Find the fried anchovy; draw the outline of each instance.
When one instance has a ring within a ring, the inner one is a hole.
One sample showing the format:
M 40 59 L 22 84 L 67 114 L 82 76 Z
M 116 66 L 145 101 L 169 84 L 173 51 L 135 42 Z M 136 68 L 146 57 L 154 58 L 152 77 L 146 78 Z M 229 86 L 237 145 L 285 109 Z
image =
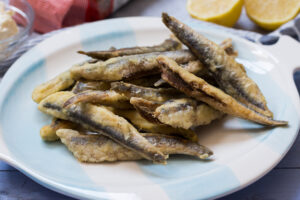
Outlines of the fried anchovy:
M 106 162 L 122 161 L 137 160 L 144 159 L 141 155 L 129 149 L 125 148 L 104 135 L 87 134 L 83 131 L 79 132 L 75 130 L 67 129 L 61 129 L 57 131 L 57 133 L 61 140 L 80 162 L 86 162 L 96 163 L 108 161 Z M 201 159 L 206 159 L 214 153 L 206 147 L 179 137 L 167 135 L 148 133 L 142 133 L 146 140 L 166 155 L 173 154 L 181 154 L 193 156 L 197 157 Z
M 63 129 L 62 128 L 66 129 L 70 128 L 71 129 L 76 128 L 76 124 L 73 123 L 68 121 L 54 118 L 53 119 L 50 125 L 46 125 L 41 128 L 40 131 L 40 135 L 43 140 L 49 142 L 58 140 L 60 138 L 56 135 L 56 131 L 59 129 Z
M 219 89 L 209 84 L 204 80 L 200 78 L 181 68 L 175 61 L 168 58 L 164 56 L 160 56 L 157 58 L 162 68 L 162 78 L 175 88 L 183 92 L 187 95 L 192 97 L 198 100 L 206 103 L 212 107 L 225 113 L 235 116 L 262 124 L 272 126 L 278 126 L 285 125 L 288 123 L 284 121 L 276 121 L 261 114 L 247 107 L 240 103 L 230 96 Z
M 206 75 L 209 73 L 207 69 L 199 60 L 194 60 L 196 61 L 191 61 L 186 64 L 181 65 L 185 70 L 189 71 L 189 72 L 201 77 Z M 227 54 L 227 55 L 236 57 L 237 56 L 237 52 L 233 49 L 232 42 L 233 41 L 229 38 L 225 40 L 220 44 L 220 47 L 224 49 Z
M 132 78 L 136 78 L 159 73 L 159 68 L 156 59 L 157 55 L 164 55 L 169 57 L 175 60 L 179 63 L 187 63 L 188 61 L 195 60 L 195 58 L 191 52 L 187 50 L 177 50 L 179 51 L 157 52 L 143 54 L 127 56 L 113 58 L 109 59 L 104 62 L 100 61 L 95 63 L 86 63 L 82 65 L 76 65 L 71 68 L 71 74 L 73 78 L 77 80 L 83 78 L 89 80 L 116 81 Z
M 155 109 L 161 105 L 161 103 L 157 103 L 152 101 L 146 100 L 142 98 L 132 97 L 131 99 L 130 97 L 130 102 L 135 108 L 143 118 L 150 122 L 155 123 L 161 124 L 161 123 L 154 115 Z
M 186 70 L 201 77 L 204 76 L 209 76 L 208 71 L 203 65 L 200 61 L 196 60 L 195 61 L 191 61 L 185 64 L 181 64 L 180 66 Z M 166 83 L 163 79 L 159 79 L 158 81 L 153 84 L 155 85 L 153 86 L 158 87 Z
M 77 81 L 75 85 L 72 89 L 72 92 L 75 94 L 85 91 L 90 90 L 106 90 L 110 89 L 110 84 L 109 82 L 97 81 L 85 81 L 79 80 L 81 81 Z
M 179 40 L 187 46 L 208 69 L 215 79 L 220 87 L 228 94 L 232 96 L 240 102 L 244 104 L 248 107 L 268 117 L 272 117 L 272 112 L 267 108 L 267 104 L 265 98 L 258 87 L 255 82 L 248 77 L 246 73 L 243 69 L 242 64 L 237 63 L 233 57 L 227 55 L 223 48 L 211 41 L 181 22 L 165 13 L 163 13 L 162 16 L 164 24 L 176 35 Z
M 198 139 L 197 134 L 193 131 L 180 128 L 174 128 L 170 126 L 163 124 L 152 123 L 148 121 L 144 118 L 135 110 L 117 110 L 113 112 L 129 120 L 137 129 L 142 131 L 156 133 L 172 135 L 179 135 L 196 142 Z
M 210 124 L 214 120 L 220 118 L 224 114 L 203 103 L 200 103 L 192 99 L 184 98 L 180 99 L 176 99 L 168 101 L 164 103 L 160 106 L 155 109 L 154 115 L 158 120 L 164 124 L 167 124 L 175 128 L 179 128 L 190 129 L 197 126 Z
M 203 103 L 200 103 L 192 99 L 184 98 L 178 99 L 174 99 L 167 101 L 160 105 L 153 105 L 152 102 L 146 100 L 141 98 L 132 98 L 130 101 L 139 112 L 144 114 L 142 116 L 148 116 L 148 120 L 151 116 L 153 122 L 154 119 L 161 123 L 171 126 L 174 128 L 178 128 L 189 129 L 202 125 L 206 125 L 210 123 L 214 120 L 220 118 L 224 114 Z
M 71 121 L 79 124 L 85 128 L 89 130 L 97 132 L 107 136 L 116 142 L 136 152 L 145 158 L 153 161 L 159 163 L 165 163 L 167 156 L 162 153 L 145 139 L 140 134 L 130 123 L 123 118 L 116 115 L 107 109 L 103 107 L 90 104 L 74 104 L 68 107 L 63 108 L 63 106 L 67 100 L 75 95 L 71 92 L 59 92 L 49 96 L 40 102 L 39 107 L 38 105 L 39 110 L 54 117 Z
M 37 103 L 38 103 L 45 98 L 50 95 L 56 92 L 64 90 L 68 88 L 73 85 L 75 81 L 72 79 L 69 71 L 67 71 L 60 74 L 54 78 L 40 85 L 35 88 L 32 94 L 32 99 Z
M 196 61 L 191 61 L 185 64 L 181 64 L 180 66 L 186 70 L 202 78 L 210 83 L 214 85 L 218 85 L 215 82 L 214 78 L 211 76 L 208 70 L 199 60 L 194 60 Z M 234 49 L 232 45 L 232 41 L 229 37 L 228 39 L 225 39 L 220 45 L 225 51 L 228 55 L 232 56 L 235 58 L 238 54 Z M 158 81 L 153 84 L 155 85 L 153 86 L 158 87 L 166 83 L 163 79 L 159 79 Z M 245 72 L 244 68 L 243 69 Z
M 80 102 L 83 103 L 89 103 L 105 105 L 114 107 L 115 108 L 124 109 L 128 109 L 132 108 L 131 104 L 129 102 L 129 98 L 118 93 L 114 91 L 110 90 L 105 91 L 89 90 L 90 91 L 85 91 L 77 94 L 69 99 L 65 102 L 64 107 L 66 107 Z
M 83 54 L 96 59 L 105 60 L 115 57 L 132 55 L 149 53 L 154 52 L 160 52 L 169 51 L 180 50 L 182 45 L 179 41 L 172 39 L 167 39 L 162 43 L 158 45 L 153 46 L 137 47 L 126 48 L 116 49 L 105 51 L 89 51 L 91 52 L 78 51 L 78 53 Z
M 141 97 L 145 99 L 158 102 L 162 102 L 166 101 L 171 98 L 177 97 L 183 94 L 173 88 L 153 88 L 138 86 L 133 84 L 121 82 L 114 82 L 112 83 L 111 84 L 111 90 L 113 90 L 119 93 L 124 95 L 129 98 L 134 97 Z

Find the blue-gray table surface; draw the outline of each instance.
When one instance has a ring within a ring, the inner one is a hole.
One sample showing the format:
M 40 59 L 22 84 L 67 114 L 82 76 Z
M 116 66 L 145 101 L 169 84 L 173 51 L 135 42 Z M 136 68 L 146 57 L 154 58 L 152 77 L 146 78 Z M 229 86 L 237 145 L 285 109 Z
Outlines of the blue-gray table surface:
M 249 186 L 221 199 L 236 200 L 248 199 L 263 200 L 283 200 L 281 199 L 289 200 L 300 199 L 300 160 L 298 156 L 300 155 L 300 137 L 298 137 L 291 149 L 284 158 L 274 169 L 261 179 Z M 53 199 L 60 200 L 73 199 L 50 190 L 36 183 L 14 168 L 5 163 L 0 160 L 0 200 L 12 200 L 17 199 L 28 200 L 37 199 L 42 200 Z M 122 8 L 116 13 L 111 16 L 114 17 L 137 16 L 160 16 L 162 11 L 166 11 L 171 14 L 180 12 L 180 15 L 188 18 L 189 16 L 185 8 L 185 1 L 181 0 L 133 0 Z M 241 17 L 235 26 L 235 28 L 254 31 L 262 33 L 265 32 L 251 22 L 243 10 L 243 12 Z M 295 72 L 294 77 L 298 90 L 300 92 L 300 72 Z

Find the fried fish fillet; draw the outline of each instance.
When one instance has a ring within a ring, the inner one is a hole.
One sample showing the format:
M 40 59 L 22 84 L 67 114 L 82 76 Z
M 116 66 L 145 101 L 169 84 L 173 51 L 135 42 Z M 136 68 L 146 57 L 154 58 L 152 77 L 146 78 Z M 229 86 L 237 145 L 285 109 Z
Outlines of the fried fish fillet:
M 154 52 L 160 52 L 169 51 L 180 50 L 182 45 L 179 41 L 170 38 L 166 40 L 162 43 L 158 45 L 152 46 L 136 47 L 126 48 L 116 49 L 105 51 L 92 51 L 86 52 L 82 51 L 78 51 L 78 53 L 83 54 L 96 59 L 105 60 L 115 57 L 132 55 L 149 53 Z
M 69 129 L 58 129 L 57 134 L 61 140 L 80 162 L 87 162 L 96 163 L 108 161 L 108 162 L 119 161 L 139 160 L 144 158 L 141 155 L 131 150 L 120 145 L 104 135 L 88 134 Z M 212 151 L 205 147 L 194 142 L 189 141 L 179 137 L 167 135 L 148 133 L 142 133 L 143 137 L 150 143 L 166 155 L 173 154 L 181 154 L 193 156 L 197 157 L 201 159 L 205 159 L 212 155 Z
M 198 102 L 192 99 L 184 98 L 178 99 L 170 100 L 164 103 L 160 106 L 155 109 L 154 115 L 161 123 L 170 125 L 175 128 L 190 129 L 202 125 L 206 125 L 211 123 L 212 121 L 222 117 L 224 115 L 221 111 L 216 110 L 204 103 Z
M 162 104 L 160 103 L 159 103 L 151 101 L 141 98 L 136 97 L 132 97 L 130 100 L 130 102 L 143 118 L 150 122 L 155 123 L 161 124 L 161 122 L 155 117 L 154 113 L 156 108 L 160 106 Z
M 165 56 L 159 56 L 157 59 L 160 64 L 162 68 L 162 78 L 175 88 L 183 92 L 188 96 L 192 97 L 198 100 L 206 103 L 212 107 L 222 112 L 238 117 L 255 122 L 266 125 L 273 126 L 278 126 L 287 125 L 287 121 L 277 121 L 267 117 L 247 107 L 240 103 L 230 96 L 219 89 L 209 84 L 204 80 L 194 75 L 180 67 L 175 61 Z
M 210 72 L 214 77 L 220 87 L 228 94 L 232 96 L 240 102 L 246 105 L 246 106 L 267 117 L 271 117 L 273 116 L 272 112 L 268 109 L 267 104 L 265 98 L 256 84 L 253 80 L 248 77 L 242 65 L 242 64 L 236 62 L 233 56 L 228 56 L 225 50 L 199 33 L 193 30 L 189 27 L 173 17 L 163 12 L 162 16 L 163 22 L 176 36 L 180 41 L 186 45 L 203 64 L 207 67 Z
M 180 128 L 174 128 L 165 124 L 162 124 L 152 123 L 148 121 L 140 115 L 138 111 L 134 110 L 116 110 L 113 112 L 127 119 L 140 131 L 142 131 L 154 133 L 172 135 L 176 135 L 181 136 L 195 142 L 198 141 L 198 137 L 196 133 L 194 131 Z
M 91 90 L 82 92 L 77 94 L 71 98 L 65 103 L 64 108 L 72 104 L 79 103 L 87 103 L 100 104 L 110 106 L 121 109 L 128 109 L 133 108 L 129 102 L 130 97 L 142 97 L 145 99 L 158 102 L 162 102 L 166 101 L 171 98 L 175 97 L 179 97 L 183 95 L 183 94 L 172 88 L 158 88 L 160 89 L 138 86 L 133 84 L 122 82 L 112 82 L 111 85 L 111 90 L 107 91 L 95 91 Z
M 143 98 L 151 101 L 162 102 L 169 100 L 170 98 L 179 97 L 183 95 L 183 94 L 173 88 L 154 88 L 144 87 L 128 83 L 122 82 L 112 82 L 111 85 L 111 90 L 113 90 L 129 98 L 134 97 L 141 97 Z
M 110 84 L 109 82 L 97 81 L 91 81 L 79 80 L 79 82 L 78 80 L 72 89 L 72 92 L 75 94 L 85 91 L 90 90 L 109 90 L 110 88 Z
M 67 107 L 73 104 L 80 103 L 88 103 L 99 104 L 109 106 L 111 106 L 115 108 L 124 109 L 128 109 L 132 108 L 131 104 L 129 103 L 129 99 L 128 97 L 116 92 L 112 90 L 103 91 L 93 90 L 88 90 L 90 91 L 85 91 L 77 94 L 69 99 L 65 102 L 64 107 Z
M 131 98 L 130 103 L 134 105 L 134 106 L 142 115 L 148 119 L 151 118 L 152 121 L 157 122 L 171 126 L 174 128 L 190 129 L 202 125 L 206 125 L 212 122 L 212 121 L 221 117 L 225 114 L 216 110 L 204 103 L 198 102 L 192 99 L 185 98 L 175 99 L 170 100 L 165 102 L 160 105 L 154 104 L 154 103 L 141 98 Z
M 218 85 L 215 82 L 214 78 L 211 76 L 208 70 L 199 60 L 194 60 L 196 61 L 191 61 L 185 64 L 181 64 L 180 66 L 186 70 L 202 78 L 210 83 L 214 85 Z M 232 40 L 229 38 L 225 40 L 220 44 L 221 48 L 223 48 L 227 54 L 234 57 L 234 58 L 237 57 L 238 53 L 234 50 L 232 43 Z M 155 85 L 153 86 L 158 87 L 166 83 L 163 79 L 159 79 L 158 81 L 153 84 Z
M 167 156 L 162 153 L 144 138 L 128 121 L 123 118 L 116 115 L 107 109 L 103 107 L 90 104 L 74 104 L 68 107 L 63 108 L 63 106 L 67 100 L 75 95 L 71 92 L 58 92 L 49 96 L 40 102 L 38 106 L 39 110 L 54 117 L 71 121 L 72 122 L 77 123 L 89 130 L 97 132 L 107 136 L 116 142 L 136 152 L 143 157 L 157 163 L 166 163 Z
M 214 85 L 217 85 L 216 81 L 214 79 L 210 74 L 209 72 L 203 65 L 200 61 L 196 60 L 195 61 L 191 61 L 185 64 L 181 64 L 180 66 L 186 70 L 204 79 L 210 83 Z M 165 84 L 167 84 L 167 82 L 162 79 L 159 79 L 158 81 L 154 83 L 155 88 L 156 87 L 159 87 Z
M 37 103 L 38 103 L 43 99 L 52 94 L 56 92 L 64 90 L 68 88 L 74 84 L 75 82 L 71 77 L 69 70 L 60 74 L 54 78 L 40 85 L 35 88 L 32 94 L 32 99 Z
M 95 63 L 91 63 L 87 62 L 83 64 L 79 65 L 74 65 L 70 71 L 73 78 L 77 80 L 83 78 L 89 80 L 114 81 L 117 81 L 126 79 L 142 77 L 153 74 L 158 74 L 160 69 L 156 60 L 157 55 L 165 55 L 175 60 L 179 63 L 186 63 L 197 58 L 188 50 L 179 50 L 177 51 L 157 52 L 127 56 L 118 57 L 109 59 L 104 62 L 100 61 Z

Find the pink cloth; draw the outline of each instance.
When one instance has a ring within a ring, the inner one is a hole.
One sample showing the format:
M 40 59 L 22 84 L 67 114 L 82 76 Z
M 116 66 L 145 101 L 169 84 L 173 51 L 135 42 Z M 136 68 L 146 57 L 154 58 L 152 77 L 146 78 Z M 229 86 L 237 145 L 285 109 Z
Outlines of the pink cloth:
M 43 33 L 58 29 L 63 27 L 70 26 L 86 22 L 93 21 L 105 18 L 122 5 L 128 1 L 126 0 L 28 0 L 35 12 L 35 16 L 34 29 L 35 31 Z

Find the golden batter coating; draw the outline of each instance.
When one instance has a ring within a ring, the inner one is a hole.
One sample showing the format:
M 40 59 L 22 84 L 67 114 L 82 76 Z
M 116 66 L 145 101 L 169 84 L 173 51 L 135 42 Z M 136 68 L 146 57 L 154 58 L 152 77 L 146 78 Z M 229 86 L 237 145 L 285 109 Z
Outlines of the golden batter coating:
M 196 133 L 194 131 L 180 128 L 174 128 L 170 126 L 165 124 L 161 124 L 153 123 L 147 120 L 140 115 L 138 111 L 134 110 L 116 110 L 113 112 L 127 119 L 139 130 L 146 132 L 157 133 L 171 135 L 176 135 L 181 136 L 195 142 L 198 141 L 198 137 Z
M 187 46 L 202 63 L 206 66 L 209 71 L 215 78 L 218 84 L 225 92 L 233 97 L 253 110 L 267 117 L 271 117 L 273 116 L 272 112 L 268 109 L 267 104 L 265 98 L 256 84 L 253 80 L 248 77 L 242 65 L 242 64 L 236 62 L 233 56 L 229 56 L 225 51 L 225 50 L 199 33 L 195 31 L 175 18 L 163 12 L 162 16 L 163 22 L 176 36 L 181 42 Z
M 190 51 L 186 50 L 180 50 L 176 51 L 157 52 L 135 55 L 118 57 L 109 59 L 105 61 L 100 61 L 93 63 L 88 62 L 78 65 L 74 65 L 71 69 L 71 74 L 73 78 L 77 80 L 80 79 L 94 80 L 109 81 L 116 81 L 141 77 L 153 74 L 158 74 L 160 71 L 156 58 L 159 55 L 165 55 L 174 59 L 179 63 L 186 63 L 190 61 L 195 59 L 194 55 Z
M 276 121 L 252 110 L 240 103 L 230 96 L 219 89 L 209 84 L 204 80 L 194 75 L 180 67 L 175 61 L 167 57 L 163 56 L 159 56 L 157 59 L 162 69 L 162 78 L 175 88 L 185 93 L 185 94 L 198 100 L 206 103 L 217 110 L 238 117 L 255 122 L 266 125 L 273 126 L 278 126 L 287 125 L 287 122 L 283 121 Z
M 216 110 L 206 104 L 198 102 L 192 99 L 185 98 L 177 99 L 173 99 L 165 102 L 160 105 L 154 104 L 153 102 L 140 98 L 131 98 L 130 103 L 134 105 L 134 106 L 141 114 L 141 115 L 147 119 L 151 119 L 152 121 L 168 125 L 174 128 L 190 129 L 202 125 L 206 125 L 210 123 L 214 120 L 219 118 L 223 116 L 223 113 Z
M 170 98 L 179 97 L 183 95 L 183 94 L 173 88 L 154 88 L 144 87 L 128 83 L 122 82 L 115 82 L 111 83 L 111 90 L 113 90 L 129 98 L 134 97 L 139 97 L 152 101 L 159 102 L 163 102 L 169 100 Z
M 154 52 L 160 52 L 177 50 L 181 49 L 181 43 L 177 40 L 170 38 L 168 39 L 167 39 L 162 43 L 158 45 L 151 46 L 137 47 L 124 48 L 118 49 L 114 49 L 103 51 L 92 51 L 86 52 L 82 51 L 78 51 L 78 53 L 83 54 L 96 59 L 105 60 L 115 57 L 133 55 L 149 53 Z
M 120 145 L 109 138 L 103 135 L 94 134 L 85 132 L 79 132 L 75 130 L 67 129 L 58 129 L 57 134 L 61 140 L 80 162 L 86 162 L 96 163 L 108 161 L 106 162 L 122 161 L 137 160 L 144 159 L 141 155 L 131 150 Z M 172 154 L 183 154 L 197 157 L 201 159 L 205 159 L 212 155 L 212 151 L 205 147 L 194 142 L 189 141 L 179 137 L 167 135 L 147 133 L 143 133 L 143 137 L 145 137 L 148 142 L 152 144 L 158 149 L 162 152 L 167 155 Z
M 129 102 L 129 98 L 116 92 L 111 90 L 103 91 L 95 91 L 91 90 L 89 91 L 85 91 L 77 94 L 69 99 L 65 102 L 64 107 L 70 106 L 70 105 L 78 103 L 88 103 L 99 104 L 103 105 L 110 106 L 121 109 L 128 109 L 132 108 L 131 104 Z
M 67 100 L 75 95 L 71 92 L 58 92 L 49 96 L 42 101 L 40 103 L 38 107 L 40 111 L 50 115 L 57 118 L 64 119 L 77 123 L 89 130 L 97 132 L 105 135 L 109 137 L 120 144 L 138 153 L 145 158 L 153 161 L 159 163 L 166 163 L 167 156 L 162 153 L 145 139 L 128 121 L 121 117 L 116 115 L 104 107 L 92 105 L 93 104 L 74 104 L 70 106 L 64 108 L 63 106 Z
M 35 88 L 32 94 L 32 99 L 37 103 L 38 103 L 45 98 L 50 95 L 56 92 L 64 90 L 70 87 L 74 84 L 75 81 L 72 79 L 69 71 L 67 71 L 60 74 L 54 78 L 40 85 Z
M 101 91 L 109 90 L 110 88 L 110 83 L 108 82 L 98 81 L 94 81 L 78 80 L 75 85 L 72 89 L 72 92 L 75 94 L 81 93 L 81 92 L 89 90 L 103 90 Z
M 198 126 L 210 124 L 212 121 L 222 117 L 224 115 L 222 112 L 218 111 L 204 103 L 198 102 L 192 99 L 185 98 L 170 100 L 166 102 L 160 106 L 155 109 L 154 115 L 161 123 L 170 125 L 175 128 L 191 129 Z

